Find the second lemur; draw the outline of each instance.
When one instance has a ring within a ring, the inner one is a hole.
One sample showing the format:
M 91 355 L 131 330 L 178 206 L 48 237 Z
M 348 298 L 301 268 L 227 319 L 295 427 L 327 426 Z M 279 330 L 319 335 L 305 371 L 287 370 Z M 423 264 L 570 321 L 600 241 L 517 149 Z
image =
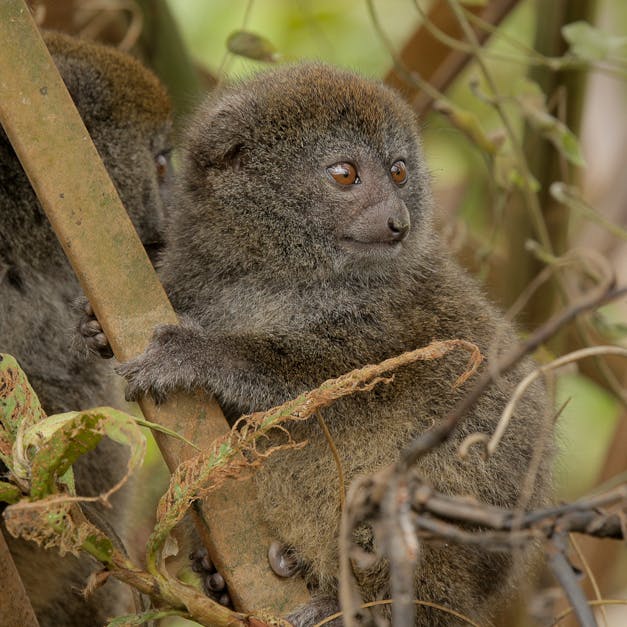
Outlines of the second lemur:
M 188 131 L 183 150 L 182 176 L 175 194 L 161 275 L 182 325 L 158 327 L 148 351 L 120 368 L 133 399 L 148 393 L 159 400 L 175 390 L 205 389 L 215 394 L 231 422 L 244 413 L 268 409 L 345 372 L 442 339 L 461 338 L 475 343 L 486 356 L 499 337 L 498 353 L 515 343 L 516 331 L 486 299 L 474 281 L 454 263 L 435 232 L 429 180 L 413 112 L 392 90 L 356 75 L 317 64 L 281 68 L 218 91 L 200 108 Z M 266 459 L 257 475 L 259 506 L 277 537 L 296 553 L 315 597 L 290 617 L 295 625 L 312 625 L 337 610 L 339 500 L 337 470 L 329 446 L 317 421 L 287 425 L 294 439 L 309 442 L 302 450 L 284 450 Z M 466 354 L 451 354 L 439 360 L 418 363 L 397 372 L 393 383 L 342 400 L 323 412 L 348 481 L 393 462 L 405 444 L 446 415 L 464 392 L 451 387 L 466 365 Z M 514 508 L 545 423 L 548 403 L 539 384 L 520 402 L 496 453 L 486 459 L 475 449 L 463 462 L 456 451 L 462 438 L 473 432 L 491 433 L 517 382 L 533 367 L 527 360 L 485 392 L 450 440 L 421 461 L 417 469 L 435 488 L 450 495 L 469 495 L 484 503 Z M 449 607 L 485 625 L 520 574 L 512 555 L 471 546 L 423 542 L 415 578 L 415 598 Z M 382 560 L 360 576 L 361 592 L 366 601 L 389 598 L 387 567 Z M 533 484 L 529 506 L 545 504 L 550 492 L 550 473 L 546 457 Z M 418 606 L 417 624 L 433 626 L 457 624 L 452 616 L 432 607 Z M 372 550 L 372 536 L 366 529 L 360 541 L 365 550 Z
M 122 402 L 111 368 L 88 354 L 72 349 L 76 316 L 73 303 L 82 294 L 79 283 L 4 132 L 0 129 L 0 338 L 0 351 L 14 355 L 25 371 L 47 415 Z M 149 249 L 161 245 L 164 214 L 164 197 L 168 183 L 168 161 L 171 106 L 166 92 L 155 76 L 133 58 L 114 49 L 49 32 L 43 38 L 144 245 Z M 86 556 L 59 555 L 58 551 L 40 549 L 33 543 L 7 537 L 9 546 L 41 626 L 103 626 L 107 618 L 127 609 L 121 583 L 109 582 L 86 599 L 81 594 L 91 572 L 100 567 Z M 94 496 L 107 490 L 126 472 L 126 450 L 105 438 L 94 452 L 82 457 L 74 467 L 78 494 Z M 122 535 L 124 515 L 121 494 L 115 495 L 115 509 L 103 508 L 100 515 Z M 0 476 L 7 470 L 0 467 Z

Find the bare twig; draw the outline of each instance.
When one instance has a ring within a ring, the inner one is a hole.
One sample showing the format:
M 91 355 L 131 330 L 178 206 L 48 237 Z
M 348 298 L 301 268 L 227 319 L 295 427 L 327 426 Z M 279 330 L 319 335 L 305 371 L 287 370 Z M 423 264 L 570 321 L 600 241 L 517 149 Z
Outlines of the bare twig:
M 612 285 L 591 290 L 578 302 L 554 316 L 538 329 L 522 344 L 511 350 L 493 367 L 484 371 L 473 388 L 465 398 L 460 401 L 454 409 L 442 422 L 418 437 L 403 450 L 399 464 L 401 469 L 410 467 L 424 455 L 447 439 L 451 434 L 466 413 L 475 403 L 488 386 L 499 376 L 507 372 L 525 356 L 532 352 L 560 329 L 583 313 L 596 308 L 627 293 L 627 286 L 616 288 Z
M 473 621 L 468 617 L 447 607 L 437 603 L 418 600 L 413 600 L 414 605 L 427 607 L 435 609 L 452 616 L 463 621 L 472 627 L 481 627 L 479 624 Z M 362 604 L 359 608 L 365 609 L 382 605 L 387 605 L 394 602 L 390 599 L 386 599 Z M 339 612 L 327 617 L 313 626 L 314 627 L 321 627 L 336 619 L 344 616 L 344 612 Z
M 419 478 L 404 479 L 397 466 L 390 465 L 374 475 L 356 480 L 349 489 L 348 502 L 341 524 L 340 598 L 347 627 L 363 616 L 357 587 L 350 570 L 350 557 L 359 554 L 359 549 L 351 544 L 352 533 L 357 523 L 369 522 L 381 547 L 379 555 L 389 559 L 391 572 L 405 578 L 392 593 L 393 599 L 406 601 L 407 586 L 412 585 L 417 549 L 413 540 L 408 541 L 408 524 L 412 525 L 419 538 L 475 545 L 485 550 L 509 551 L 544 539 L 552 569 L 565 590 L 583 624 L 590 625 L 587 604 L 566 554 L 568 546 L 564 540 L 572 531 L 599 538 L 625 539 L 627 535 L 624 522 L 624 511 L 627 500 L 627 482 L 603 494 L 587 497 L 572 503 L 539 509 L 524 513 L 471 500 L 466 497 L 449 496 L 439 493 Z M 395 613 L 396 625 L 414 624 L 402 601 L 400 612 Z M 393 546 L 389 547 L 386 538 L 392 538 Z
M 340 456 L 332 436 L 322 415 L 321 411 L 317 411 L 315 415 L 326 439 L 335 462 L 338 475 L 338 487 L 340 512 L 344 510 L 345 506 L 346 494 L 345 477 Z
M 518 402 L 532 383 L 543 374 L 584 358 L 599 355 L 618 355 L 627 358 L 627 348 L 615 346 L 594 346 L 572 352 L 534 370 L 521 381 L 510 398 L 491 437 L 486 434 L 473 434 L 460 445 L 460 449 L 467 449 L 470 442 L 486 442 L 486 452 L 488 456 L 494 453 L 511 419 Z
M 380 540 L 381 550 L 390 560 L 390 584 L 391 596 L 394 601 L 392 605 L 392 623 L 396 626 L 412 626 L 415 622 L 414 587 L 414 575 L 418 557 L 419 546 L 412 522 L 408 484 L 403 476 L 394 475 L 384 495 L 381 514 L 375 526 L 375 536 Z
M 543 262 L 547 264 L 525 288 L 508 310 L 506 314 L 507 319 L 512 320 L 517 317 L 533 294 L 558 270 L 570 266 L 579 266 L 583 274 L 592 278 L 595 282 L 609 285 L 614 279 L 614 272 L 606 259 L 595 250 L 578 247 L 570 250 L 560 257 L 555 257 L 541 250 L 540 245 L 530 240 L 525 248 L 529 251 L 537 255 Z
M 517 540 L 525 538 L 529 541 L 537 537 L 550 538 L 557 529 L 561 532 L 576 532 L 600 538 L 623 539 L 625 534 L 620 510 L 627 500 L 627 482 L 603 494 L 580 499 L 572 503 L 530 511 L 521 515 L 509 509 L 469 501 L 467 497 L 454 497 L 440 494 L 424 483 L 419 481 L 413 487 L 411 498 L 412 507 L 418 516 L 416 523 L 433 531 L 433 525 L 425 520 L 443 519 L 448 521 L 474 525 L 481 528 L 480 531 L 466 532 L 465 540 L 475 544 L 486 544 L 484 537 L 486 528 L 503 533 L 502 540 L 507 543 L 508 534 L 514 531 L 518 534 Z M 618 511 L 604 513 L 596 510 L 603 507 L 619 507 Z M 449 538 L 448 533 L 442 533 L 440 537 Z
M 548 553 L 548 564 L 556 578 L 561 585 L 575 612 L 579 620 L 581 627 L 597 627 L 597 622 L 578 583 L 576 574 L 572 566 L 566 556 L 567 543 L 566 534 L 560 534 L 554 537 L 554 544 L 552 548 Z
M 577 555 L 591 584 L 597 600 L 601 602 L 602 596 L 594 574 L 591 569 L 589 564 L 574 535 L 570 535 L 569 540 Z M 609 627 L 607 615 L 604 606 L 600 606 L 600 613 L 602 617 L 604 626 Z

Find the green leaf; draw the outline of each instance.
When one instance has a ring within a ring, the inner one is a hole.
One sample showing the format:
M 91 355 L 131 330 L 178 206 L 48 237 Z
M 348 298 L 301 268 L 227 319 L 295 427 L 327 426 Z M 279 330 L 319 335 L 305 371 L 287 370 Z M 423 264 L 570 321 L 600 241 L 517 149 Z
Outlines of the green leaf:
M 623 48 L 627 47 L 627 37 L 623 36 L 614 36 L 597 29 L 585 21 L 578 21 L 573 23 L 563 26 L 561 30 L 563 36 L 570 46 L 569 52 L 578 57 L 587 61 L 598 61 L 606 59 L 614 52 L 620 52 Z
M 13 443 L 19 427 L 23 422 L 29 425 L 42 420 L 45 416 L 38 398 L 28 381 L 27 377 L 14 357 L 8 354 L 0 354 L 0 425 L 6 437 Z
M 81 455 L 95 448 L 105 434 L 113 440 L 130 448 L 131 452 L 128 463 L 128 475 L 142 464 L 146 446 L 145 438 L 132 416 L 111 408 L 98 408 L 87 411 L 56 415 L 36 426 L 36 433 L 33 428 L 24 435 L 25 442 L 36 436 L 39 446 L 32 460 L 31 477 L 31 496 L 37 500 L 58 491 L 57 483 Z M 55 429 L 49 434 L 50 427 Z M 41 442 L 42 434 L 45 440 Z
M 112 541 L 98 529 L 93 529 L 94 533 L 86 536 L 82 541 L 82 546 L 86 548 L 89 547 L 89 553 L 104 564 L 110 564 L 114 553 L 114 547 Z
M 152 422 L 140 417 L 134 416 L 135 423 L 140 426 L 145 427 L 153 431 L 159 432 L 178 440 L 199 451 L 202 449 L 191 441 L 175 431 L 157 423 Z
M 18 487 L 8 482 L 0 481 L 0 502 L 12 504 L 18 502 L 22 496 L 21 492 Z
M 579 141 L 575 134 L 565 125 L 560 121 L 547 113 L 532 113 L 526 117 L 533 126 L 537 128 L 545 138 L 549 140 L 562 156 L 575 165 L 581 167 L 586 165 L 581 149 Z
M 11 471 L 17 478 L 27 480 L 29 472 L 25 456 L 25 448 L 17 453 L 13 451 L 18 431 L 33 425 L 40 424 L 45 417 L 38 398 L 28 381 L 26 376 L 15 358 L 7 354 L 0 354 L 0 459 Z
M 518 91 L 515 97 L 527 122 L 553 144 L 556 149 L 569 161 L 575 165 L 582 167 L 585 163 L 578 138 L 566 125 L 547 111 L 545 96 L 538 85 L 532 81 L 526 80 Z
M 271 62 L 275 62 L 279 59 L 279 55 L 274 45 L 267 39 L 257 34 L 242 30 L 231 33 L 227 40 L 227 49 L 233 54 L 258 61 Z
M 582 167 L 586 165 L 577 136 L 569 129 L 559 121 L 554 127 L 552 132 L 548 133 L 548 138 L 563 156 L 569 161 L 575 165 Z
M 510 182 L 521 190 L 528 188 L 533 192 L 538 192 L 541 187 L 537 179 L 530 174 L 526 176 L 517 167 L 513 167 L 508 174 Z

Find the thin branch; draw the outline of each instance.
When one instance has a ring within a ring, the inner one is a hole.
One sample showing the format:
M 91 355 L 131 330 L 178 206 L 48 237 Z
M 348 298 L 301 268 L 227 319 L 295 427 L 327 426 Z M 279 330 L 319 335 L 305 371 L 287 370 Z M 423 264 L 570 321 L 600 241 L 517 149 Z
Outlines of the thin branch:
M 509 509 L 470 501 L 466 498 L 442 495 L 423 482 L 418 480 L 414 486 L 411 498 L 412 508 L 421 517 L 428 514 L 451 521 L 479 526 L 482 530 L 469 532 L 464 541 L 470 541 L 476 544 L 484 544 L 485 527 L 503 533 L 503 539 L 512 532 L 531 540 L 539 535 L 550 538 L 557 529 L 561 532 L 576 532 L 600 538 L 624 539 L 624 531 L 620 511 L 605 513 L 596 510 L 616 506 L 623 506 L 627 500 L 627 482 L 601 495 L 586 497 L 571 503 L 533 510 L 522 515 Z M 450 537 L 445 533 L 441 533 L 442 537 Z M 418 520 L 419 524 L 423 524 L 424 520 Z M 429 528 L 433 530 L 432 525 L 428 524 Z
M 344 510 L 345 506 L 346 494 L 345 477 L 340 456 L 334 441 L 326 423 L 322 415 L 321 411 L 316 411 L 315 415 L 326 439 L 335 462 L 338 475 L 338 484 L 340 512 Z
M 567 542 L 564 535 L 561 534 L 554 539 L 555 544 L 554 548 L 549 552 L 548 561 L 548 565 L 562 587 L 574 610 L 580 623 L 581 627 L 597 627 L 597 622 L 577 581 L 577 576 L 572 566 L 565 555 Z
M 627 358 L 627 348 L 615 346 L 592 346 L 569 353 L 547 364 L 535 369 L 520 382 L 508 402 L 491 437 L 486 444 L 486 452 L 488 456 L 493 455 L 513 415 L 516 405 L 532 383 L 544 374 L 584 358 L 600 355 L 617 355 Z M 482 439 L 478 436 L 483 436 L 487 434 L 473 434 L 469 437 L 474 443 Z M 469 444 L 468 438 L 459 446 L 467 449 Z
M 382 552 L 390 561 L 390 586 L 391 596 L 394 601 L 392 605 L 392 624 L 396 627 L 412 627 L 415 622 L 414 587 L 414 578 L 419 552 L 418 540 L 414 531 L 409 496 L 410 496 L 406 478 L 398 475 L 393 475 L 384 496 L 380 515 L 374 526 L 375 537 L 379 540 Z
M 398 469 L 406 469 L 412 466 L 423 456 L 446 440 L 451 434 L 465 415 L 473 406 L 490 384 L 499 376 L 507 372 L 525 356 L 531 353 L 560 329 L 583 313 L 596 308 L 627 293 L 627 286 L 615 289 L 612 283 L 609 287 L 605 285 L 591 290 L 578 302 L 554 316 L 538 329 L 522 344 L 511 350 L 493 367 L 484 371 L 471 391 L 462 399 L 448 416 L 439 424 L 424 433 L 414 440 L 402 451 Z
M 559 269 L 574 265 L 581 266 L 582 273 L 598 283 L 608 284 L 614 280 L 614 272 L 606 259 L 596 251 L 588 248 L 578 247 L 570 250 L 560 257 L 551 255 L 544 251 L 537 242 L 528 241 L 526 247 L 527 251 L 532 252 L 546 265 L 525 288 L 507 311 L 506 318 L 511 321 L 517 317 L 533 294 Z
M 602 596 L 594 574 L 591 569 L 589 564 L 575 537 L 571 533 L 569 540 L 584 568 L 584 570 L 592 586 L 597 600 L 601 602 Z M 609 627 L 607 613 L 606 615 L 605 607 L 601 606 L 600 611 L 603 621 L 604 627 Z
M 463 621 L 472 627 L 480 627 L 482 626 L 473 621 L 468 617 L 447 607 L 437 603 L 427 601 L 415 600 L 412 602 L 416 605 L 432 608 L 438 610 L 455 617 Z M 339 612 L 327 617 L 313 626 L 314 627 L 322 627 L 336 619 L 344 616 L 345 612 Z M 386 599 L 362 604 L 359 609 L 365 609 L 382 605 L 392 604 L 394 602 L 390 599 Z

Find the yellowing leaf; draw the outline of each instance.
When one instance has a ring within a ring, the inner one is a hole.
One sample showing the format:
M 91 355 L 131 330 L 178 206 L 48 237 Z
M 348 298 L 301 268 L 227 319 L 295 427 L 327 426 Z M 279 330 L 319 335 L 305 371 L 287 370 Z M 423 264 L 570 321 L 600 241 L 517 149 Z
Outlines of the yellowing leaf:
M 227 40 L 227 48 L 231 53 L 254 60 L 268 62 L 275 62 L 279 59 L 279 55 L 274 46 L 269 40 L 257 34 L 246 31 L 240 30 L 232 33 Z
M 18 429 L 23 423 L 32 424 L 42 420 L 45 416 L 38 398 L 29 383 L 25 374 L 14 357 L 8 354 L 0 354 L 0 438 L 5 439 L 13 443 L 17 434 Z
M 527 80 L 516 95 L 516 99 L 527 122 L 553 144 L 556 149 L 570 162 L 578 166 L 585 166 L 585 163 L 578 138 L 566 125 L 547 111 L 545 97 L 539 86 L 534 82 Z
M 455 106 L 450 102 L 441 100 L 435 103 L 434 108 L 439 112 L 446 116 L 453 125 L 467 135 L 469 139 L 479 147 L 483 151 L 492 156 L 498 152 L 501 144 L 489 137 L 484 131 L 477 116 L 473 113 Z
M 0 503 L 15 503 L 19 501 L 22 495 L 20 490 L 14 485 L 8 482 L 0 481 Z

